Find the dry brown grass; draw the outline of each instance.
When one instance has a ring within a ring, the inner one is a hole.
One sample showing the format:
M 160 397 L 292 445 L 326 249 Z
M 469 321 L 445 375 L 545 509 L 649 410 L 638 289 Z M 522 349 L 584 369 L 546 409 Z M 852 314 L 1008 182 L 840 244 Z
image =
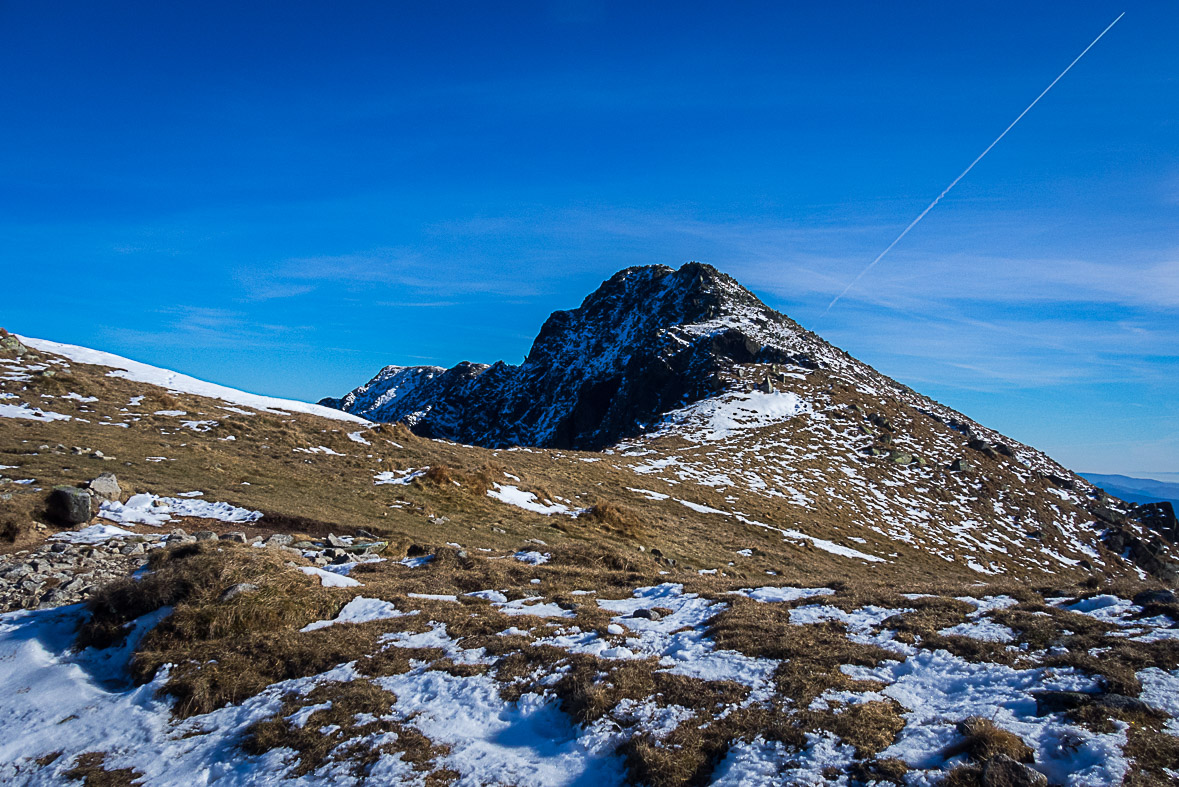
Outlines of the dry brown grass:
M 733 598 L 728 609 L 712 619 L 708 633 L 719 648 L 734 650 L 750 656 L 782 660 L 774 679 L 780 693 L 802 707 L 829 689 L 866 691 L 881 688 L 877 683 L 853 680 L 839 669 L 842 664 L 876 667 L 881 661 L 899 658 L 896 654 L 878 647 L 850 642 L 843 626 L 832 622 L 798 625 L 791 624 L 788 605 L 761 603 L 741 598 Z
M 415 728 L 390 720 L 387 715 L 396 703 L 396 696 L 369 680 L 322 683 L 310 692 L 287 695 L 281 710 L 270 718 L 255 723 L 245 732 L 242 747 L 249 754 L 259 755 L 277 748 L 293 749 L 298 762 L 288 776 L 305 776 L 330 763 L 347 763 L 348 771 L 353 777 L 363 780 L 382 755 L 396 756 L 412 765 L 415 771 L 425 774 L 427 785 L 451 784 L 459 775 L 451 771 L 435 769 L 434 760 L 448 753 L 448 747 L 435 745 Z M 331 702 L 330 707 L 318 709 L 309 714 L 303 724 L 296 724 L 287 718 L 305 708 Z M 374 737 L 395 734 L 395 741 L 375 743 Z
M 86 787 L 130 787 L 143 778 L 142 774 L 130 768 L 110 770 L 106 769 L 104 762 L 107 755 L 101 752 L 88 752 L 79 755 L 75 758 L 73 767 L 63 773 L 66 778 L 76 781 L 82 781 Z
M 578 522 L 592 523 L 610 532 L 632 539 L 638 539 L 644 535 L 644 530 L 640 516 L 632 508 L 605 500 L 599 500 L 576 518 Z
M 1033 750 L 1016 735 L 995 725 L 990 719 L 974 716 L 957 723 L 956 728 L 962 740 L 950 746 L 944 753 L 946 760 L 965 752 L 973 761 L 981 763 L 995 756 L 1002 754 L 1025 764 L 1034 762 Z

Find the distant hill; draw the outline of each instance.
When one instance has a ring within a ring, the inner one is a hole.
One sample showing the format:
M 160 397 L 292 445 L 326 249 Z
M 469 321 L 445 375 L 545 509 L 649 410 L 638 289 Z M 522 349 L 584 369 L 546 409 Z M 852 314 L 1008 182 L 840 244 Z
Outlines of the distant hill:
M 1083 477 L 1110 494 L 1128 502 L 1143 503 L 1166 501 L 1179 509 L 1179 484 L 1112 474 L 1078 473 Z

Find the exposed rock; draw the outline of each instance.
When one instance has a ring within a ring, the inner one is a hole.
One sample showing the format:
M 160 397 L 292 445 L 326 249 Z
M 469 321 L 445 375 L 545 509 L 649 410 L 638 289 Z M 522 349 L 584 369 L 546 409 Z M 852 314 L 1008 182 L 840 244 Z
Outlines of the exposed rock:
M 55 486 L 48 496 L 47 512 L 50 518 L 62 525 L 73 526 L 89 522 L 95 513 L 95 507 L 93 499 L 88 491 L 73 486 Z
M 218 535 L 212 531 L 198 531 L 195 535 L 196 541 L 210 541 L 218 539 Z
M 108 583 L 123 578 L 143 564 L 145 552 L 159 542 L 146 542 L 124 538 L 116 538 L 104 544 L 45 543 L 33 550 L 0 557 L 0 612 L 21 609 L 47 608 L 84 601 Z
M 973 472 L 977 471 L 977 465 L 973 462 L 964 458 L 958 458 L 953 461 L 950 466 L 950 470 L 957 472 Z
M 834 357 L 838 351 L 767 306 L 732 279 L 707 265 L 692 262 L 676 270 L 663 266 L 632 267 L 614 275 L 572 311 L 556 311 L 546 320 L 522 365 L 462 363 L 448 370 L 435 367 L 386 367 L 367 384 L 340 398 L 320 402 L 378 421 L 403 421 L 418 434 L 486 446 L 534 445 L 567 448 L 598 449 L 638 433 L 670 411 L 725 390 L 737 364 L 780 364 L 796 371 L 818 368 L 820 356 Z M 738 313 L 744 318 L 740 324 L 725 319 Z
M 1152 711 L 1147 704 L 1138 699 L 1115 693 L 1097 695 L 1094 699 L 1094 704 L 1110 710 L 1140 714 L 1148 714 Z
M 1179 603 L 1179 598 L 1172 590 L 1150 590 L 1141 592 L 1135 595 L 1132 600 L 1134 604 L 1141 606 L 1146 606 L 1150 604 L 1172 604 Z
M 1083 692 L 1046 690 L 1032 693 L 1036 703 L 1036 715 L 1041 717 L 1055 713 L 1076 709 L 1090 704 L 1094 701 L 1095 695 Z
M 642 608 L 633 611 L 630 617 L 657 621 L 661 619 L 660 613 L 652 609 Z
M 1133 517 L 1154 531 L 1165 537 L 1173 543 L 1179 542 L 1179 520 L 1176 516 L 1173 506 L 1170 502 L 1162 501 L 1138 505 L 1132 511 Z
M 294 539 L 290 534 L 276 533 L 270 536 L 263 542 L 265 546 L 271 548 L 286 547 L 293 543 Z
M 1 328 L 0 329 L 0 350 L 12 353 L 19 357 L 30 353 L 29 348 L 22 343 L 16 336 Z
M 889 461 L 895 464 L 904 465 L 908 465 L 914 461 L 913 455 L 902 451 L 893 451 L 889 453 Z
M 112 501 L 117 501 L 121 498 L 122 491 L 118 483 L 115 475 L 111 473 L 103 473 L 96 478 L 89 482 L 88 486 L 90 493 L 102 499 Z
M 1044 774 L 1003 754 L 1000 754 L 990 758 L 983 764 L 981 772 L 981 784 L 985 787 L 1047 787 L 1048 779 Z
M 221 535 L 220 540 L 234 542 L 244 544 L 248 542 L 247 536 L 244 532 L 238 531 L 230 531 Z
M 349 543 L 343 539 L 339 537 L 329 533 L 326 539 L 327 544 L 332 547 L 343 548 L 349 546 Z

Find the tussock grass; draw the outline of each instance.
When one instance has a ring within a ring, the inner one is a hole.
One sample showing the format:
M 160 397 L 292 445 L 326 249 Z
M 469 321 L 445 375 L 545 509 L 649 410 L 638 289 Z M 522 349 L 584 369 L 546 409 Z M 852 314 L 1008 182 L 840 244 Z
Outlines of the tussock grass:
M 452 771 L 435 770 L 434 760 L 448 753 L 448 748 L 434 744 L 413 727 L 395 722 L 387 716 L 396 702 L 396 696 L 369 680 L 323 683 L 307 693 L 287 695 L 281 710 L 272 717 L 255 723 L 246 731 L 241 747 L 249 754 L 260 755 L 277 748 L 293 749 L 298 762 L 288 776 L 305 776 L 330 763 L 346 763 L 348 773 L 363 780 L 382 755 L 392 755 L 412 764 L 414 770 L 424 774 L 426 785 L 450 784 L 459 776 Z M 300 725 L 288 718 L 305 708 L 330 702 L 330 707 L 314 710 Z
M 973 761 L 980 763 L 1000 754 L 1005 755 L 1018 762 L 1028 764 L 1034 762 L 1033 750 L 1016 735 L 995 725 L 990 719 L 974 716 L 958 722 L 956 728 L 962 740 L 950 746 L 944 753 L 947 759 L 963 753 L 967 754 Z
M 610 532 L 615 533 L 627 538 L 636 539 L 642 537 L 645 533 L 640 516 L 632 508 L 605 500 L 599 500 L 576 518 L 579 523 L 585 522 L 594 524 Z
M 106 752 L 88 752 L 79 755 L 75 758 L 73 767 L 63 773 L 66 778 L 76 781 L 80 781 L 87 787 L 130 787 L 142 778 L 142 774 L 130 768 L 109 770 L 105 767 Z

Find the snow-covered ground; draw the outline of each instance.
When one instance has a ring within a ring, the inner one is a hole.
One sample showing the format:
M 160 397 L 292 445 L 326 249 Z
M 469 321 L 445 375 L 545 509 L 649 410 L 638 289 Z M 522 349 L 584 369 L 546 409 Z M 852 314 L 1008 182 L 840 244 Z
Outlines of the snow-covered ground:
M 7 734 L 0 737 L 0 782 L 27 785 L 58 785 L 74 754 L 103 751 L 107 768 L 134 768 L 150 785 L 280 784 L 295 762 L 280 748 L 255 757 L 238 748 L 248 725 L 275 715 L 286 696 L 305 694 L 316 687 L 362 679 L 350 662 L 306 678 L 281 682 L 240 703 L 182 721 L 172 719 L 170 705 L 156 694 L 168 677 L 166 668 L 147 686 L 129 686 L 123 670 L 137 641 L 170 611 L 164 608 L 135 622 L 125 643 L 105 651 L 73 651 L 70 644 L 85 610 L 76 606 L 0 615 L 0 716 L 7 721 Z M 382 635 L 382 648 L 439 648 L 452 663 L 480 668 L 469 675 L 431 669 L 428 662 L 414 662 L 406 673 L 373 679 L 394 696 L 387 716 L 450 748 L 434 765 L 458 772 L 460 785 L 621 785 L 629 781 L 618 744 L 641 732 L 662 738 L 679 725 L 706 723 L 686 708 L 626 699 L 600 720 L 580 727 L 562 711 L 558 697 L 543 687 L 562 676 L 560 669 L 515 700 L 505 700 L 493 672 L 497 658 L 452 636 L 443 623 L 384 599 L 355 595 L 333 618 L 309 624 L 302 631 L 407 618 L 426 621 L 425 628 Z M 1111 732 L 1094 732 L 1058 713 L 1038 716 L 1035 692 L 1046 690 L 1099 691 L 1096 678 L 1073 669 L 1011 666 L 970 660 L 896 640 L 883 621 L 906 610 L 868 606 L 848 611 L 826 603 L 830 588 L 750 587 L 734 593 L 764 604 L 796 603 L 789 615 L 792 626 L 840 624 L 852 641 L 879 646 L 895 655 L 872 667 L 845 664 L 840 669 L 852 679 L 873 681 L 882 687 L 871 691 L 829 691 L 811 703 L 811 709 L 837 709 L 868 702 L 896 702 L 905 725 L 878 758 L 897 758 L 909 766 L 906 784 L 932 784 L 965 756 L 946 758 L 947 751 L 959 738 L 953 722 L 978 715 L 1019 736 L 1035 753 L 1034 767 L 1057 785 L 1117 785 L 1132 766 L 1124 754 L 1127 725 L 1115 721 Z M 496 589 L 468 593 L 511 615 L 552 620 L 555 627 L 532 643 L 612 660 L 653 659 L 653 669 L 707 681 L 730 681 L 749 688 L 745 699 L 716 716 L 770 702 L 779 661 L 718 649 L 708 635 L 710 623 L 728 604 L 685 591 L 680 584 L 636 588 L 628 598 L 593 600 L 612 617 L 605 634 L 560 624 L 573 614 L 539 596 L 510 600 Z M 856 759 L 856 750 L 828 730 L 807 732 L 805 747 L 795 748 L 762 737 L 735 742 L 711 775 L 713 785 L 849 783 L 844 775 Z M 1171 717 L 1179 714 L 1179 670 L 1141 669 L 1142 701 Z M 394 755 L 381 753 L 368 783 L 418 784 L 423 776 Z M 981 630 L 1014 601 L 1007 597 L 963 598 L 976 605 L 967 622 Z M 1098 597 L 1066 604 L 1090 612 L 1106 610 L 1119 625 L 1134 605 Z M 296 784 L 354 784 L 346 769 L 330 764 L 295 780 Z M 336 573 L 307 567 L 301 570 L 340 590 L 360 584 Z M 454 594 L 410 593 L 409 601 L 459 603 Z M 1173 629 L 1174 621 L 1149 619 L 1146 628 Z M 34 761 L 57 752 L 67 753 L 43 768 Z M 532 636 L 525 629 L 511 628 L 503 635 Z M 1174 717 L 1166 729 L 1179 736 Z

